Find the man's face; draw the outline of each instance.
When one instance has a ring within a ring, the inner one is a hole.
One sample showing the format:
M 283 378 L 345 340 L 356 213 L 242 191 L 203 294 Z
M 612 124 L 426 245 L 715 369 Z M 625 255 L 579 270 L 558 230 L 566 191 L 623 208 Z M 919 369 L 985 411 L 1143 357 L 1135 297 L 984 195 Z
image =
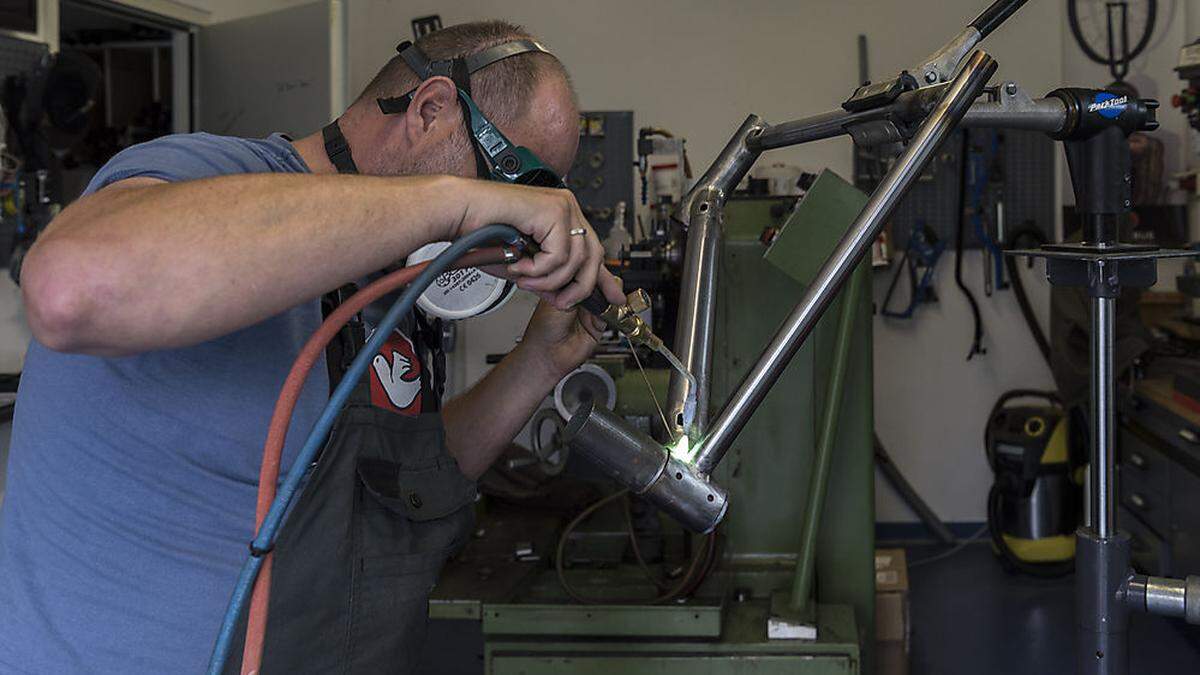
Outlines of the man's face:
M 578 146 L 578 112 L 566 82 L 557 77 L 545 79 L 536 87 L 525 118 L 500 130 L 515 144 L 525 146 L 560 176 L 564 176 L 571 165 Z M 391 162 L 383 159 L 380 173 L 392 175 L 418 175 L 445 174 L 468 177 L 477 177 L 477 167 L 474 149 L 465 125 L 460 121 L 447 127 L 450 131 L 426 152 L 404 152 L 400 149 L 381 148 L 381 157 L 396 158 Z M 461 121 L 461 113 L 455 110 L 452 115 Z

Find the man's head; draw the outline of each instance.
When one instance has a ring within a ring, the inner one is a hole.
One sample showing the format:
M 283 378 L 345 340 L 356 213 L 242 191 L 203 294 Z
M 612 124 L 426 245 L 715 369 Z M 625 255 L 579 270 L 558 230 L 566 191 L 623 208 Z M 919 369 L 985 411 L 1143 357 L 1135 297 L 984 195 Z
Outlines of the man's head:
M 401 57 L 396 55 L 380 71 L 342 118 L 343 132 L 348 136 L 358 169 L 364 174 L 401 175 L 442 173 L 465 176 L 477 175 L 474 151 L 454 82 L 446 77 L 432 77 L 422 82 Z M 526 52 L 491 64 L 470 75 L 471 96 L 483 114 L 515 144 L 526 146 L 557 173 L 564 174 L 572 161 L 578 141 L 578 108 L 567 72 L 554 56 Z M 512 40 L 533 39 L 523 28 L 499 20 L 451 26 L 421 38 L 416 44 L 431 61 L 464 57 Z M 413 91 L 407 111 L 385 116 L 375 101 Z

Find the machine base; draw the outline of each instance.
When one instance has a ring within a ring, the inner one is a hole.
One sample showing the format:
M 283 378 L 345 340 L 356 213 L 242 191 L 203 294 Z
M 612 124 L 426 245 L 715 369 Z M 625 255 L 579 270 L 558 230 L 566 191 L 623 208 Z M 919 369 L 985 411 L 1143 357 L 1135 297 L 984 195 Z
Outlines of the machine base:
M 733 675 L 854 675 L 860 673 L 860 659 L 852 607 L 843 605 L 818 606 L 817 619 L 820 640 L 770 640 L 765 636 L 769 602 L 763 599 L 731 604 L 726 610 L 721 639 L 691 641 L 669 640 L 555 640 L 552 635 L 485 636 L 485 672 L 489 675 L 559 675 L 566 673 L 577 675 L 687 675 L 712 672 Z M 548 633 L 555 629 L 547 624 L 544 628 Z

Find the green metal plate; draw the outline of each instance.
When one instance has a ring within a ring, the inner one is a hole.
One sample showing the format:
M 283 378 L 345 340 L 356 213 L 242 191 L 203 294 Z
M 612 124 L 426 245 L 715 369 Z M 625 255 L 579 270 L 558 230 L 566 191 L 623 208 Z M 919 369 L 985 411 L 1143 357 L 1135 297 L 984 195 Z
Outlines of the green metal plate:
M 659 656 L 653 655 L 619 656 L 578 655 L 564 656 L 506 656 L 493 659 L 490 672 L 494 675 L 559 675 L 566 673 L 577 675 L 691 675 L 851 675 L 858 672 L 848 658 L 831 656 L 787 655 L 745 655 L 734 654 L 711 656 Z
M 558 627 L 547 624 L 540 635 L 524 639 L 488 639 L 485 650 L 485 671 L 490 675 L 531 675 L 568 673 L 572 675 L 610 675 L 614 673 L 641 675 L 776 673 L 798 673 L 806 675 L 854 675 L 859 673 L 861 661 L 852 607 L 837 605 L 818 606 L 818 640 L 767 640 L 765 634 L 767 604 L 760 600 L 736 604 L 727 608 L 725 625 L 719 640 L 607 640 L 553 639 Z
M 764 257 L 768 261 L 801 284 L 809 284 L 843 235 L 865 205 L 868 199 L 866 195 L 827 168 L 822 172 L 797 205 Z
M 838 319 L 845 302 L 842 296 L 817 326 L 736 440 L 713 477 L 731 493 L 730 508 L 722 528 L 735 561 L 795 559 L 816 441 L 814 423 L 823 413 Z M 800 204 L 774 245 L 775 264 L 767 264 L 758 235 L 769 220 L 769 202 L 731 201 L 726 210 L 726 242 L 720 268 L 712 398 L 717 408 L 729 397 L 802 294 L 804 277 L 819 267 L 856 212 L 862 196 L 833 173 L 822 174 L 808 194 L 817 198 Z M 855 605 L 859 625 L 869 628 L 874 622 L 874 550 L 872 325 L 870 287 L 867 283 L 854 303 L 856 316 L 832 466 L 817 544 L 817 600 L 824 603 L 845 603 Z M 862 638 L 868 650 L 873 642 L 865 631 Z
M 478 600 L 469 599 L 455 600 L 444 600 L 431 598 L 429 602 L 428 613 L 429 618 L 433 620 L 444 619 L 463 619 L 480 620 L 482 611 L 481 604 Z
M 718 637 L 721 629 L 721 607 L 717 605 L 680 605 L 676 606 L 622 605 L 511 604 L 507 605 L 484 605 L 483 610 L 483 631 L 485 635 L 501 634 L 514 635 L 562 635 L 660 637 Z

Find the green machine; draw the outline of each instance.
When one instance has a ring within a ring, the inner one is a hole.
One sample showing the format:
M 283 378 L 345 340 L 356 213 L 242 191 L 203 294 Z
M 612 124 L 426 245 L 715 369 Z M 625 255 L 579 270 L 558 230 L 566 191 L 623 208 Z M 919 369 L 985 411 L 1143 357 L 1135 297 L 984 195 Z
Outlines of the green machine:
M 871 306 L 869 270 L 864 262 L 773 387 L 711 477 L 728 491 L 728 511 L 712 536 L 690 534 L 650 505 L 626 498 L 578 457 L 569 458 L 563 471 L 537 479 L 539 499 L 488 497 L 481 502 L 477 535 L 446 568 L 430 602 L 431 618 L 480 621 L 484 644 L 484 671 L 490 675 L 579 674 L 767 673 L 840 674 L 870 672 L 874 621 Z M 797 204 L 795 198 L 734 198 L 725 204 L 717 286 L 710 409 L 715 413 L 737 387 L 866 200 L 864 196 L 827 171 Z M 616 381 L 617 414 L 646 423 L 658 419 L 660 402 L 667 399 L 668 371 L 602 355 L 597 360 Z M 580 505 L 612 495 L 611 500 L 580 521 Z

